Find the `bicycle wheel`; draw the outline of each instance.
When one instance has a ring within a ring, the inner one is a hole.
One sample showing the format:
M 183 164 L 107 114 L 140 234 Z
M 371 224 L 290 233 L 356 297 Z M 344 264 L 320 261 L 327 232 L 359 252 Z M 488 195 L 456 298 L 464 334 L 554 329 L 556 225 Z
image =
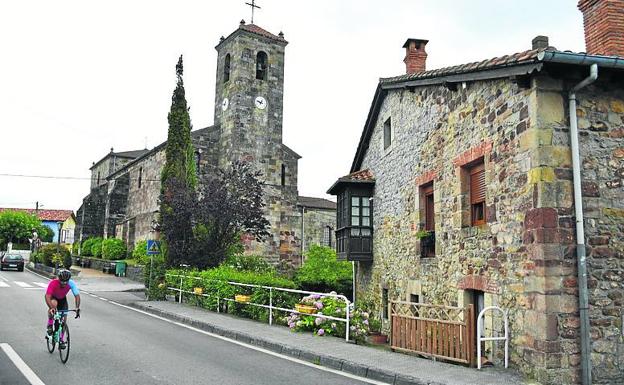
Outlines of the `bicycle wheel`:
M 70 349 L 70 336 L 69 329 L 67 324 L 65 324 L 62 331 L 64 335 L 62 340 L 61 340 L 59 336 L 59 349 L 58 349 L 60 356 L 61 361 L 65 364 L 68 360 Z M 62 341 L 65 343 L 65 348 L 63 349 L 62 350 L 60 346 L 61 342 Z
M 46 338 L 47 350 L 48 348 L 49 353 L 53 353 L 55 349 L 56 342 L 54 338 L 54 335 L 53 335 L 49 337 L 51 338 Z

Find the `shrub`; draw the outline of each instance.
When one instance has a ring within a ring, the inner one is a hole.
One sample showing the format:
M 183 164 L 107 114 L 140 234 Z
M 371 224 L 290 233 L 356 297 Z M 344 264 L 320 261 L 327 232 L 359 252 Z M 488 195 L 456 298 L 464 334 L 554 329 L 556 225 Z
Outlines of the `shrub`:
M 93 242 L 91 246 L 91 255 L 99 259 L 102 255 L 102 243 L 103 239 L 101 238 L 94 238 Z
M 92 256 L 92 249 L 93 243 L 98 239 L 102 239 L 100 238 L 94 237 L 96 238 L 90 238 L 86 239 L 82 242 L 81 249 L 81 255 L 84 256 Z
M 110 260 L 120 259 L 124 259 L 126 256 L 126 247 L 125 243 L 121 240 L 116 238 L 109 238 L 103 240 L 101 246 L 102 258 Z
M 57 261 L 60 265 L 64 265 L 64 261 L 67 257 L 71 258 L 71 255 L 68 249 L 63 245 L 52 244 L 44 245 L 38 249 L 36 259 L 42 263 L 48 266 L 55 266 Z M 58 247 L 58 253 L 56 252 Z
M 222 265 L 230 267 L 238 271 L 246 271 L 258 273 L 275 273 L 275 268 L 270 264 L 262 257 L 253 255 L 245 256 L 247 255 L 232 255 L 227 258 Z
M 350 263 L 346 261 L 338 261 L 335 251 L 328 247 L 312 245 L 306 255 L 306 259 L 303 266 L 299 269 L 295 275 L 295 282 L 304 290 L 325 293 L 332 291 L 342 294 L 351 299 L 352 293 L 352 267 Z
M 210 270 L 200 271 L 168 270 L 167 273 L 177 275 L 184 275 L 188 277 L 183 280 L 183 290 L 193 292 L 194 288 L 198 287 L 202 288 L 204 293 L 210 295 L 205 297 L 185 294 L 185 298 L 191 303 L 213 310 L 217 310 L 217 302 L 226 311 L 249 318 L 264 321 L 268 320 L 268 309 L 243 304 L 231 303 L 226 309 L 225 305 L 227 301 L 220 300 L 219 303 L 217 298 L 234 298 L 236 294 L 245 294 L 251 296 L 251 302 L 269 305 L 270 293 L 269 289 L 245 287 L 229 284 L 228 281 L 232 282 L 294 289 L 296 286 L 294 282 L 273 273 L 257 273 L 246 271 L 239 271 L 227 266 L 221 266 Z M 294 293 L 278 291 L 273 291 L 272 300 L 274 306 L 290 309 L 294 309 L 294 304 L 298 302 L 299 295 Z M 180 278 L 167 276 L 167 286 L 180 287 Z M 282 318 L 277 311 L 274 311 L 274 319 Z M 198 277 L 202 279 L 196 279 L 191 277 Z

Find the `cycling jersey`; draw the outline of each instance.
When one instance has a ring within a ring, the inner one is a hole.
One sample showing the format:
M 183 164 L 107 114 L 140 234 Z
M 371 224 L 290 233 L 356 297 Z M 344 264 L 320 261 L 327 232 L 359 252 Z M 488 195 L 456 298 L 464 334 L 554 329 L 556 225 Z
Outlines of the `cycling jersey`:
M 59 279 L 55 279 L 50 281 L 47 288 L 46 293 L 57 299 L 64 299 L 69 291 L 71 290 L 74 296 L 79 295 L 79 289 L 75 283 L 71 278 L 68 282 L 68 284 L 62 287 Z

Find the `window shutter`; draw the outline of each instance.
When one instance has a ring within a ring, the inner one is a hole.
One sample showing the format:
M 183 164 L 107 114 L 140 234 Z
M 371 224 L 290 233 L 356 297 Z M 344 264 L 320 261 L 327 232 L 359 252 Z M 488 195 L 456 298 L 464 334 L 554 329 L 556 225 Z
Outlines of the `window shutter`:
M 426 200 L 426 215 L 425 230 L 429 231 L 433 231 L 435 229 L 434 220 L 434 206 L 433 193 L 429 194 L 427 194 L 425 198 Z
M 483 202 L 485 201 L 485 173 L 483 164 L 480 164 L 471 169 L 470 174 L 470 203 L 473 204 Z

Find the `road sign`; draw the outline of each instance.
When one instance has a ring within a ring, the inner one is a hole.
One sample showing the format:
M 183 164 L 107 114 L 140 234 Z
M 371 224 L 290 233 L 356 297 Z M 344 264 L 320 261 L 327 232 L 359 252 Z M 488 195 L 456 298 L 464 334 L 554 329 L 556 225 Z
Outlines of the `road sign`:
M 152 240 L 148 240 L 147 243 L 147 255 L 156 255 L 161 253 L 161 245 L 160 241 Z

